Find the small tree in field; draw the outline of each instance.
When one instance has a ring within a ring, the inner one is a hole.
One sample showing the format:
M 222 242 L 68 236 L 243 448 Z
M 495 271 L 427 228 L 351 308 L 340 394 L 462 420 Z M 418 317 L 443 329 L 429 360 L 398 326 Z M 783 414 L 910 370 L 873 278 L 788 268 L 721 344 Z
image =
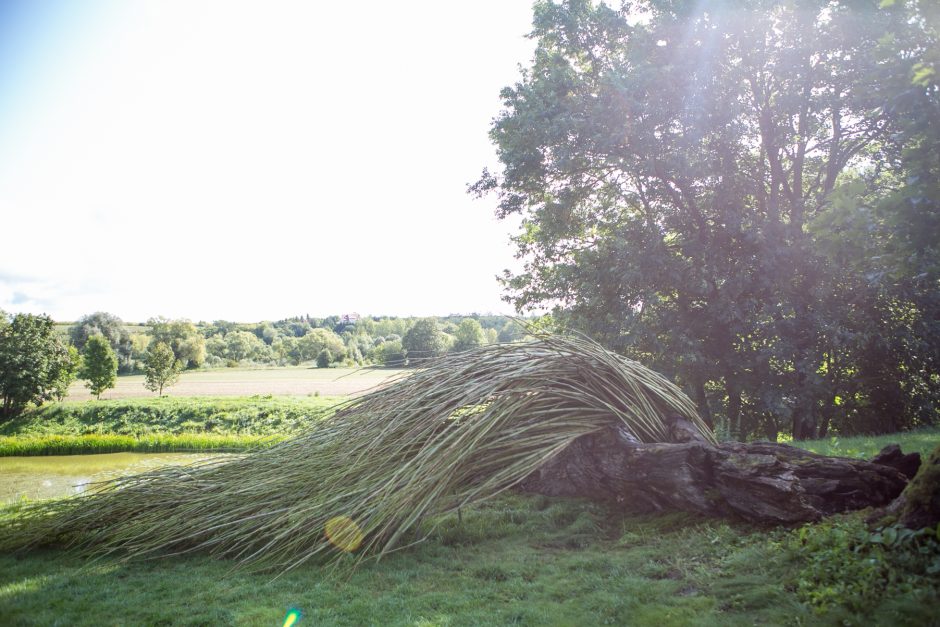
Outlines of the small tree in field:
M 83 361 L 80 372 L 80 378 L 87 380 L 86 385 L 94 396 L 99 400 L 101 392 L 114 387 L 115 383 L 118 364 L 116 355 L 108 339 L 101 335 L 94 335 L 87 338 L 83 353 Z
M 157 392 L 160 396 L 164 387 L 170 386 L 177 382 L 183 364 L 176 360 L 173 350 L 166 343 L 160 342 L 150 349 L 145 364 L 145 381 L 144 385 L 146 389 Z
M 318 368 L 324 368 L 328 367 L 333 358 L 332 354 L 328 349 L 324 348 L 319 353 L 316 359 L 316 363 Z

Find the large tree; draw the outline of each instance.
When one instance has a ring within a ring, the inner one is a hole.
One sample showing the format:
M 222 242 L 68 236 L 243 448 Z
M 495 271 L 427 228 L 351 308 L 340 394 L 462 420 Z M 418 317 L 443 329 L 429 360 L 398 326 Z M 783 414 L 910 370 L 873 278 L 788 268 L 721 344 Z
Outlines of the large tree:
M 75 357 L 56 334 L 52 319 L 44 315 L 18 314 L 10 319 L 5 312 L 0 311 L 0 398 L 2 402 L 0 409 L 0 420 L 6 420 L 16 416 L 30 403 L 40 404 L 45 401 L 63 397 L 77 365 Z
M 485 334 L 479 322 L 471 318 L 466 318 L 460 322 L 455 332 L 455 343 L 453 349 L 457 351 L 463 351 L 468 350 L 482 346 L 487 343 Z
M 836 348 L 861 325 L 870 331 L 891 301 L 867 299 L 861 313 L 844 292 L 847 273 L 857 285 L 860 276 L 834 264 L 816 240 L 812 225 L 824 214 L 847 173 L 873 171 L 894 126 L 887 108 L 898 91 L 886 76 L 911 76 L 919 52 L 936 44 L 935 33 L 903 12 L 879 7 L 877 0 L 836 3 L 822 0 L 710 2 L 663 0 L 626 2 L 618 9 L 584 0 L 536 3 L 533 36 L 537 44 L 533 61 L 517 84 L 502 91 L 504 109 L 490 131 L 503 166 L 500 173 L 485 172 L 471 190 L 477 193 L 498 192 L 498 216 L 522 215 L 522 231 L 515 239 L 525 270 L 505 278 L 509 298 L 520 311 L 553 305 L 555 318 L 647 362 L 683 382 L 704 415 L 738 436 L 791 430 L 795 437 L 810 437 L 826 427 L 851 369 L 839 363 Z M 866 383 L 868 398 L 897 384 L 884 375 Z
M 432 318 L 423 318 L 416 321 L 412 327 L 407 331 L 402 339 L 402 345 L 406 352 L 410 364 L 418 364 L 442 355 L 446 349 L 446 338 L 436 320 Z
M 297 363 L 317 359 L 323 350 L 327 350 L 333 358 L 342 358 L 345 354 L 345 347 L 341 338 L 335 332 L 322 328 L 316 328 L 310 330 L 302 337 L 297 340 L 293 347 L 292 358 Z
M 197 368 L 204 363 L 206 356 L 205 338 L 191 321 L 183 319 L 173 320 L 159 317 L 147 320 L 153 344 L 164 343 L 172 349 L 176 359 L 186 368 Z
M 133 370 L 133 357 L 134 349 L 130 334 L 126 329 L 124 323 L 118 316 L 105 312 L 97 312 L 81 317 L 69 330 L 69 334 L 72 344 L 80 351 L 84 351 L 86 343 L 91 336 L 102 335 L 108 340 L 113 350 L 119 359 L 122 369 L 128 371 Z

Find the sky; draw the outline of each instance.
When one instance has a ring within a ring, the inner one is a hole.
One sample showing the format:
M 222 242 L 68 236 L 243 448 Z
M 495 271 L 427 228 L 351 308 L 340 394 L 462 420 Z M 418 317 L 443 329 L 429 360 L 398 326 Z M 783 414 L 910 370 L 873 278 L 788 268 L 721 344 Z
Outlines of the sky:
M 518 224 L 494 218 L 496 198 L 474 199 L 465 191 L 485 167 L 499 165 L 487 131 L 500 110 L 499 89 L 515 82 L 531 57 L 531 0 L 309 2 L 206 0 L 0 0 L 0 310 L 47 314 L 63 322 L 100 310 L 132 322 L 159 315 L 194 320 L 274 320 L 302 314 L 437 315 L 478 312 L 511 313 L 495 275 L 519 267 L 509 238 Z

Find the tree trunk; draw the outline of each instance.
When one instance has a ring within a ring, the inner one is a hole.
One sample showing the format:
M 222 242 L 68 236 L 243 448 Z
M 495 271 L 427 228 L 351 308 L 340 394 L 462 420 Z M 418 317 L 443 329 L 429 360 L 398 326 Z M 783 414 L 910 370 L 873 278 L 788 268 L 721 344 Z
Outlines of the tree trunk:
M 737 384 L 735 375 L 731 374 L 726 374 L 725 381 L 725 387 L 728 398 L 727 407 L 728 427 L 732 434 L 732 437 L 743 437 L 741 421 L 741 402 L 742 392 L 740 386 Z
M 900 494 L 908 482 L 905 474 L 890 465 L 851 459 L 822 456 L 787 445 L 763 442 L 745 444 L 734 442 L 715 446 L 704 441 L 689 423 L 679 419 L 673 422 L 672 443 L 640 443 L 626 429 L 618 427 L 580 438 L 526 479 L 522 485 L 522 490 L 546 495 L 580 497 L 620 504 L 638 511 L 681 510 L 713 516 L 733 516 L 760 523 L 791 524 L 817 520 L 828 514 L 887 504 Z
M 696 404 L 699 414 L 710 429 L 714 429 L 714 424 L 711 410 L 709 405 L 707 396 L 705 391 L 704 382 L 699 378 L 693 386 L 694 401 Z

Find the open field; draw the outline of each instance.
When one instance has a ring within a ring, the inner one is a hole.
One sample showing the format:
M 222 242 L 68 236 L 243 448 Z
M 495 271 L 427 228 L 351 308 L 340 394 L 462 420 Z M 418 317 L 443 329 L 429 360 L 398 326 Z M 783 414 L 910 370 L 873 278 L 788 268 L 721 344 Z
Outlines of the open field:
M 188 371 L 183 373 L 177 384 L 164 389 L 164 394 L 175 397 L 275 395 L 273 396 L 306 396 L 318 394 L 322 396 L 349 396 L 359 394 L 410 371 L 399 369 L 367 368 L 327 368 L 285 367 L 264 369 L 226 368 Z M 102 394 L 101 399 L 120 399 L 154 397 L 155 393 L 144 388 L 144 375 L 118 376 L 116 386 Z M 82 381 L 74 381 L 69 390 L 67 400 L 87 400 L 93 398 Z

